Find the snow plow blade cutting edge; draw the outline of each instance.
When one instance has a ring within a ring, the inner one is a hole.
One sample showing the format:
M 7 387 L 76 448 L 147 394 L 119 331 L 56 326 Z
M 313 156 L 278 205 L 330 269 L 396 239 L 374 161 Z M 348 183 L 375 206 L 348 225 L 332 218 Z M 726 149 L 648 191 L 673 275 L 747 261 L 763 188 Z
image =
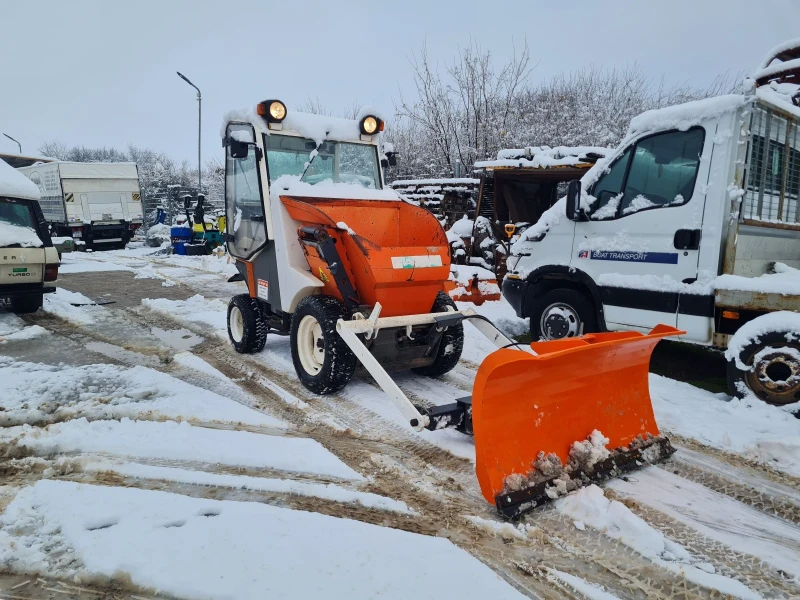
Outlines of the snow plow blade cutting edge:
M 660 436 L 654 417 L 648 382 L 649 362 L 653 350 L 659 339 L 685 333 L 669 326 L 659 325 L 648 334 L 625 332 L 590 334 L 580 337 L 530 344 L 536 355 L 511 349 L 501 349 L 489 355 L 479 368 L 472 393 L 472 420 L 476 449 L 476 471 L 483 496 L 505 517 L 513 518 L 563 494 L 565 488 L 557 489 L 555 479 L 565 479 L 561 474 L 549 476 L 533 468 L 539 457 L 555 454 L 564 465 L 569 465 L 572 443 L 587 439 L 595 429 L 609 439 L 610 456 L 588 468 L 574 464 L 567 468 L 571 487 L 580 487 L 588 482 L 606 479 L 665 458 L 674 452 L 667 438 Z M 511 474 L 524 479 L 524 485 L 508 486 Z

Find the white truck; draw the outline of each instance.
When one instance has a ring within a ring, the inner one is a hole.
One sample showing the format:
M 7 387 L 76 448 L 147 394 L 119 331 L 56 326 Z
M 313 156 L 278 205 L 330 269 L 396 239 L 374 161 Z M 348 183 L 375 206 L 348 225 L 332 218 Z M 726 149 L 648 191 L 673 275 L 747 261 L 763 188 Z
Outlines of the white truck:
M 605 330 L 648 330 L 661 322 L 686 331 L 683 340 L 727 349 L 729 388 L 740 397 L 750 390 L 770 404 L 787 405 L 800 401 L 800 325 L 800 244 L 800 86 L 794 83 L 800 76 L 800 39 L 774 49 L 751 79 L 744 94 L 717 97 L 644 113 L 632 121 L 627 137 L 613 153 L 598 162 L 580 181 L 571 181 L 567 194 L 512 244 L 502 292 L 520 317 L 529 318 L 533 338 L 555 339 Z
M 56 161 L 18 168 L 39 187 L 41 195 L 41 208 L 54 236 L 70 236 L 84 241 L 88 250 L 123 248 L 143 222 L 143 213 L 137 166 L 133 163 L 80 163 Z

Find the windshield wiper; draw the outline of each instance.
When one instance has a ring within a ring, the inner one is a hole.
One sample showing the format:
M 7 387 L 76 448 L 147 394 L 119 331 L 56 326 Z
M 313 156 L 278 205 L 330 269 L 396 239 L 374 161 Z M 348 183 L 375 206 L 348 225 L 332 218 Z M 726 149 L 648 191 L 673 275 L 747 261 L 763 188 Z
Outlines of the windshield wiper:
M 314 150 L 310 154 L 310 160 L 306 162 L 304 169 L 300 176 L 300 180 L 302 181 L 306 173 L 315 159 L 319 156 L 319 149 L 325 141 L 323 140 L 317 144 Z

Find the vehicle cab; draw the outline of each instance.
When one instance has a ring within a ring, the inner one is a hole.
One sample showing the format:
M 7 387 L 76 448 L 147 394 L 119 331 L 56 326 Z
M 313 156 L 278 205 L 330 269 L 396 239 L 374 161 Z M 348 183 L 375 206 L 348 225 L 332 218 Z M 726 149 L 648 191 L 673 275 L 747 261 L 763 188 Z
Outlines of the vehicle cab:
M 729 192 L 744 151 L 738 143 L 747 99 L 740 95 L 729 95 L 644 113 L 632 121 L 627 137 L 611 155 L 599 161 L 570 191 L 515 243 L 508 261 L 509 271 L 502 291 L 519 315 L 530 318 L 532 335 L 552 339 L 596 331 L 630 329 L 648 330 L 660 322 L 686 331 L 688 339 L 710 344 L 714 326 L 714 290 L 710 282 L 720 271 L 731 206 Z
M 39 204 L 39 189 L 31 181 L 4 162 L 0 160 L 0 299 L 6 302 L 13 313 L 28 313 L 37 311 L 43 304 L 43 294 L 56 291 L 52 283 L 57 279 L 59 263 L 58 254 L 52 243 L 48 228 Z
M 259 104 L 255 110 L 234 111 L 226 115 L 221 133 L 226 151 L 226 242 L 229 253 L 236 258 L 242 279 L 247 282 L 251 296 L 265 302 L 275 314 L 289 315 L 303 297 L 326 284 L 317 274 L 311 273 L 298 236 L 298 221 L 292 218 L 279 196 L 292 186 L 291 195 L 318 195 L 323 192 L 333 199 L 342 192 L 327 184 L 346 184 L 347 197 L 398 200 L 398 196 L 391 190 L 384 188 L 383 166 L 394 162 L 394 153 L 382 153 L 379 143 L 379 134 L 384 122 L 374 114 L 374 109 L 364 108 L 356 120 L 290 111 L 279 100 L 269 100 Z

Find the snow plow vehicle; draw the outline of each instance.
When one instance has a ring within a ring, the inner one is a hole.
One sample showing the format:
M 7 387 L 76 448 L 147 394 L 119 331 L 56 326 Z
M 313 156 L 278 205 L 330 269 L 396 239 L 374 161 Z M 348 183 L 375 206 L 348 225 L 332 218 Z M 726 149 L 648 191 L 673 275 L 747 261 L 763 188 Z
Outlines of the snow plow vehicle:
M 371 109 L 363 109 L 356 121 L 288 111 L 282 101 L 266 100 L 252 110 L 227 113 L 221 133 L 226 154 L 226 244 L 239 272 L 232 280 L 246 281 L 249 292 L 232 297 L 228 310 L 228 334 L 233 347 L 242 354 L 262 351 L 270 333 L 289 336 L 293 366 L 300 382 L 314 394 L 334 394 L 347 385 L 360 363 L 416 431 L 452 428 L 475 438 L 477 476 L 485 499 L 511 518 L 579 486 L 661 459 L 672 451 L 669 441 L 659 433 L 652 411 L 647 380 L 650 352 L 660 338 L 680 333 L 673 327 L 656 327 L 649 333 L 610 333 L 529 345 L 515 342 L 472 308 L 459 310 L 444 290 L 450 273 L 449 243 L 443 228 L 432 213 L 403 200 L 384 186 L 382 166 L 392 158 L 380 152 L 381 119 Z M 498 347 L 479 368 L 471 396 L 437 406 L 414 405 L 389 372 L 410 369 L 422 376 L 441 376 L 456 367 L 462 353 L 466 320 Z

